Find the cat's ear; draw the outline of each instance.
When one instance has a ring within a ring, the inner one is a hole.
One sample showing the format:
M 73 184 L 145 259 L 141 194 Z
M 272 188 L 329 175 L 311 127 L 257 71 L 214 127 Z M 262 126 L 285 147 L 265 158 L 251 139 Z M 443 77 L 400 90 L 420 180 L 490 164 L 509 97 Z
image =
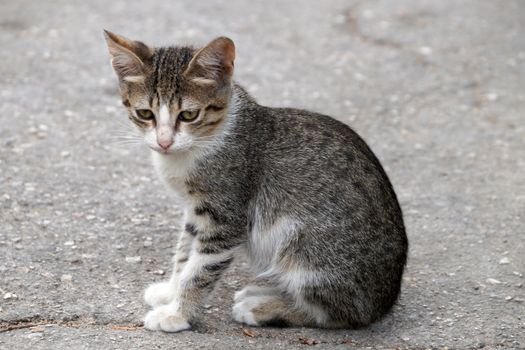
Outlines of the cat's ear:
M 200 85 L 222 85 L 229 82 L 233 74 L 235 55 L 235 46 L 232 40 L 226 37 L 220 37 L 215 39 L 196 53 L 190 62 L 184 74 L 188 78 L 192 81 Z
M 145 63 L 154 55 L 154 50 L 143 43 L 139 41 L 133 41 L 105 30 L 104 29 L 104 34 L 111 58 L 112 65 L 120 81 L 136 81 L 144 79 L 145 71 Z

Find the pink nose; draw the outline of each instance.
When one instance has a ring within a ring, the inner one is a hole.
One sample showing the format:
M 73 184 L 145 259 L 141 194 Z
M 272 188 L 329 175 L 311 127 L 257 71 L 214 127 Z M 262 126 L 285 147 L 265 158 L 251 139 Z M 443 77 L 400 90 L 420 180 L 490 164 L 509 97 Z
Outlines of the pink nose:
M 158 145 L 165 150 L 166 150 L 173 144 L 173 140 L 160 140 L 162 141 L 158 141 Z
M 173 132 L 172 128 L 168 125 L 161 125 L 157 127 L 157 142 L 160 147 L 165 150 L 167 150 L 173 143 Z

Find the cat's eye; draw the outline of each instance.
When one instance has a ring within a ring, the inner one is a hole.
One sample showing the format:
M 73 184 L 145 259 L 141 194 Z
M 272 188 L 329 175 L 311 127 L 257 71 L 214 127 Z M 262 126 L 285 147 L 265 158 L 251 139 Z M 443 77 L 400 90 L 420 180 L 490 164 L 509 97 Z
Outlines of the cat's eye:
M 137 115 L 140 119 L 145 120 L 153 120 L 154 118 L 154 114 L 151 110 L 147 109 L 137 109 L 136 112 Z
M 198 117 L 199 113 L 199 110 L 194 110 L 196 111 L 183 111 L 179 113 L 178 119 L 185 122 L 190 122 L 194 120 Z

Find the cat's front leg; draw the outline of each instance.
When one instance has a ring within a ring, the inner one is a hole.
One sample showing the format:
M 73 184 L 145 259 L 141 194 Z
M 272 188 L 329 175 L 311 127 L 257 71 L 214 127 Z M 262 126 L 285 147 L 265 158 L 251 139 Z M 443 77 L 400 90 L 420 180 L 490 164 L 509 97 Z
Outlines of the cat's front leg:
M 188 261 L 184 266 L 179 276 L 179 284 L 176 295 L 169 304 L 158 306 L 146 315 L 144 327 L 151 330 L 162 330 L 168 332 L 176 332 L 190 328 L 189 322 L 194 318 L 199 307 L 208 294 L 212 291 L 215 285 L 232 261 L 235 247 L 239 244 L 237 239 L 233 238 L 226 232 L 216 232 L 212 233 L 198 233 L 195 241 L 192 247 Z
M 151 306 L 154 307 L 170 303 L 176 296 L 179 285 L 179 276 L 182 269 L 188 260 L 191 248 L 196 232 L 195 227 L 191 224 L 186 224 L 183 232 L 182 232 L 177 245 L 175 254 L 173 258 L 173 271 L 169 280 L 153 284 L 148 287 L 145 292 L 144 297 L 146 303 Z

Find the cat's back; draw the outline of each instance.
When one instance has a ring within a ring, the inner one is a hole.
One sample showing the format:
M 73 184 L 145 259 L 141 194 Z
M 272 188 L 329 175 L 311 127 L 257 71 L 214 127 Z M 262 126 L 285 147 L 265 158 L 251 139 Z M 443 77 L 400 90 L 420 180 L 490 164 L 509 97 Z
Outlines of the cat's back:
M 272 242 L 274 231 L 285 226 L 296 230 L 281 237 L 291 238 L 271 251 L 279 251 L 282 264 L 268 271 L 285 271 L 287 266 L 299 266 L 306 271 L 315 271 L 315 281 L 323 288 L 305 287 L 305 300 L 330 306 L 330 313 L 334 319 L 354 319 L 351 324 L 366 324 L 388 311 L 398 296 L 408 245 L 401 210 L 392 186 L 378 159 L 362 138 L 348 126 L 328 116 L 298 109 L 254 107 L 246 129 L 250 131 L 250 163 L 255 170 L 257 190 L 249 211 L 262 224 L 256 225 L 251 235 L 250 251 L 255 258 L 261 256 L 261 242 Z M 286 283 L 290 282 L 286 274 L 280 278 Z
M 257 125 L 257 132 L 260 143 L 264 145 L 266 150 L 271 152 L 275 150 L 282 151 L 281 158 L 289 156 L 299 161 L 316 155 L 320 162 L 339 160 L 338 165 L 345 169 L 349 162 L 355 166 L 362 165 L 361 162 L 369 162 L 375 165 L 379 164 L 378 160 L 362 138 L 347 125 L 330 116 L 302 109 L 288 108 L 276 108 L 259 106 L 254 120 Z M 299 158 L 296 156 L 305 156 Z
M 362 138 L 347 125 L 329 116 L 299 109 L 257 106 L 253 108 L 249 128 L 252 135 L 251 146 L 258 161 L 260 173 L 271 183 L 273 179 L 277 187 L 286 189 L 292 194 L 312 206 L 325 210 L 333 216 L 345 217 L 349 210 L 354 212 L 363 211 L 370 213 L 381 211 L 391 220 L 401 223 L 401 211 L 391 184 L 378 159 Z

